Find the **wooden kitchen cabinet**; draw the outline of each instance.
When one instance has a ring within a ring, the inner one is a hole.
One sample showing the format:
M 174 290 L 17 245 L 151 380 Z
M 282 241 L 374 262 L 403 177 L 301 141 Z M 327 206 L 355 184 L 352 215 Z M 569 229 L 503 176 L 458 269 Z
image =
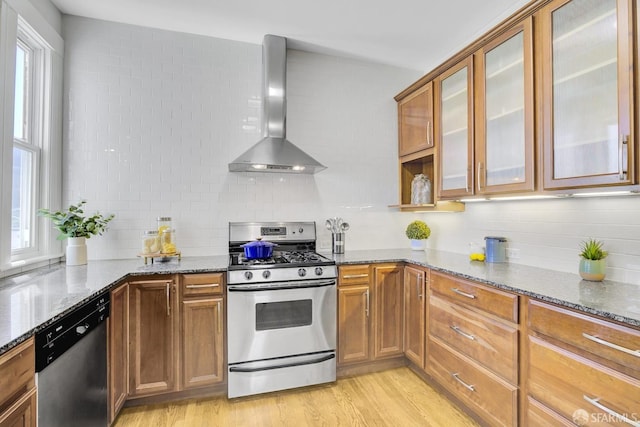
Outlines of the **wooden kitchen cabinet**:
M 545 418 L 559 420 L 568 425 L 578 410 L 600 421 L 602 425 L 620 425 L 623 416 L 637 423 L 640 389 L 640 366 L 638 350 L 640 346 L 640 330 L 618 325 L 609 321 L 529 298 L 527 305 L 527 344 L 528 362 L 521 367 L 527 386 L 527 397 L 525 413 L 527 425 L 540 425 L 538 420 Z M 615 414 L 619 414 L 618 423 Z
M 403 338 L 404 304 L 403 266 L 398 264 L 379 264 L 373 266 L 374 284 L 374 291 L 373 332 L 374 346 L 373 359 L 403 355 Z
M 182 365 L 181 386 L 183 390 L 212 385 L 223 382 L 225 377 L 224 362 L 225 358 L 224 343 L 225 320 L 224 301 L 224 273 L 211 273 L 209 274 L 186 274 L 181 277 L 182 304 L 181 319 L 181 355 L 180 360 Z
M 429 82 L 398 103 L 399 156 L 403 156 L 427 149 L 434 146 L 433 135 L 433 82 Z
M 108 321 L 108 369 L 109 423 L 113 422 L 122 407 L 128 398 L 129 376 L 128 361 L 129 353 L 129 287 L 128 283 L 124 283 L 111 291 L 110 314 Z
M 538 61 L 541 89 L 538 101 L 541 112 L 541 125 L 544 189 L 561 189 L 635 184 L 635 147 L 632 121 L 633 65 L 633 8 L 631 0 L 556 0 L 543 7 L 536 15 L 540 56 Z
M 475 75 L 475 107 L 474 111 L 475 135 L 474 142 L 475 158 L 473 172 L 475 179 L 474 194 L 490 194 L 532 191 L 535 189 L 534 172 L 534 106 L 532 18 L 528 17 L 483 47 L 474 55 Z
M 339 266 L 338 301 L 338 366 L 389 359 L 403 355 L 403 310 L 404 304 L 403 267 L 398 264 L 381 264 Z
M 23 343 L 10 350 L 0 357 L 0 427 L 35 427 L 37 423 L 37 392 L 35 382 L 35 353 L 33 337 Z
M 517 425 L 519 410 L 519 353 L 518 296 L 444 273 L 432 271 L 430 275 L 427 328 L 428 332 L 426 372 L 434 379 L 488 424 L 513 426 Z
M 404 353 L 407 358 L 416 365 L 423 369 L 425 364 L 426 310 L 426 294 L 427 284 L 429 280 L 429 270 L 424 269 L 411 266 L 405 266 L 404 273 Z
M 338 366 L 353 363 L 370 361 L 370 304 L 371 300 L 370 287 L 370 269 L 368 265 L 339 266 L 338 301 Z
M 474 138 L 473 129 L 473 56 L 469 56 L 436 78 L 435 91 L 436 143 L 439 149 L 438 153 L 439 161 L 438 193 L 441 198 L 453 198 L 473 195 L 474 178 L 472 172 L 473 162 L 473 144 Z
M 173 276 L 162 279 L 153 279 L 129 282 L 129 335 L 130 339 L 129 364 L 129 396 L 136 397 L 173 391 L 176 387 L 176 361 L 178 308 L 176 286 Z

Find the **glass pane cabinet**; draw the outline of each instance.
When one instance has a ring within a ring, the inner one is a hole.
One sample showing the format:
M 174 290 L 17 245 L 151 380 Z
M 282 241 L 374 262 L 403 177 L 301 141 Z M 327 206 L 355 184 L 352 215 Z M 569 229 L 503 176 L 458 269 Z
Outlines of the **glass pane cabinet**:
M 472 95 L 472 56 L 437 77 L 438 99 L 438 113 L 439 121 L 438 126 L 440 169 L 439 195 L 446 198 L 470 195 L 473 191 L 473 180 L 471 174 L 473 138 L 472 129 L 473 110 Z
M 529 18 L 483 48 L 476 55 L 476 124 L 475 155 L 476 193 L 492 193 L 534 190 L 533 89 L 532 31 L 531 18 Z
M 630 6 L 628 0 L 564 0 L 551 3 L 540 11 L 542 34 L 543 115 L 544 189 L 572 188 L 633 183 L 634 171 L 629 169 L 632 165 L 633 147 L 630 125 L 630 93 L 632 89 L 630 66 L 632 55 L 630 48 Z

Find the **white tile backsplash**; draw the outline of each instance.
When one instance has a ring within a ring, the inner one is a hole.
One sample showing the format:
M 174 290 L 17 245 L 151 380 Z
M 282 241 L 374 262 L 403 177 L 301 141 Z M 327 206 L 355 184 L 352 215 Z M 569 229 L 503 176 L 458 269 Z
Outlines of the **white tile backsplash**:
M 142 230 L 155 227 L 156 216 L 173 216 L 179 246 L 185 256 L 226 254 L 228 221 L 313 220 L 318 223 L 318 245 L 324 249 L 330 248 L 330 233 L 323 227 L 326 217 L 340 216 L 350 223 L 346 249 L 407 247 L 404 229 L 412 219 L 424 218 L 432 228 L 431 247 L 466 254 L 469 241 L 481 242 L 486 235 L 502 235 L 508 238 L 508 246 L 519 250 L 519 263 L 576 273 L 578 244 L 587 237 L 601 238 L 610 252 L 608 278 L 640 284 L 640 197 L 468 203 L 464 213 L 401 213 L 387 207 L 398 200 L 396 104 L 392 97 L 420 76 L 413 71 L 347 59 L 292 50 L 288 51 L 288 139 L 329 168 L 314 176 L 303 175 L 228 173 L 227 164 L 260 139 L 261 47 L 257 45 L 75 17 L 64 16 L 65 53 L 64 199 L 67 204 L 85 197 L 89 209 L 117 215 L 106 235 L 89 240 L 89 259 L 130 258 L 136 255 Z

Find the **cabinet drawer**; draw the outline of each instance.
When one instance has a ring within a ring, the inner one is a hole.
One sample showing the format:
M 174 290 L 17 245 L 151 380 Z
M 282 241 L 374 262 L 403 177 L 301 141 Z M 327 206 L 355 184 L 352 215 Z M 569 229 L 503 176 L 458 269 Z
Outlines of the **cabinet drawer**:
M 182 276 L 183 294 L 185 297 L 194 296 L 200 296 L 222 294 L 224 283 L 224 277 L 223 273 L 207 273 L 205 274 L 186 274 Z
M 564 418 L 534 399 L 528 396 L 526 416 L 526 425 L 530 427 L 564 426 L 565 427 L 575 427 L 575 424 Z
M 517 384 L 518 344 L 518 330 L 501 322 L 466 309 L 459 305 L 433 295 L 430 299 L 429 314 L 429 333 L 464 354 L 472 358 L 495 373 L 513 384 Z
M 607 417 L 607 412 L 605 408 L 627 417 L 638 417 L 638 398 L 640 394 L 640 381 L 591 361 L 536 337 L 528 336 L 529 353 L 528 380 L 530 396 L 564 417 L 570 420 L 578 409 L 592 417 L 596 416 L 600 420 L 612 420 L 614 416 Z
M 339 269 L 339 286 L 349 285 L 368 284 L 370 281 L 370 272 L 369 265 L 353 265 L 349 266 L 341 266 Z
M 24 394 L 34 387 L 35 373 L 35 355 L 33 339 L 29 340 L 8 351 L 7 353 L 0 357 L 0 413 L 8 407 Z
M 640 378 L 640 331 L 618 325 L 582 314 L 534 300 L 529 300 L 528 307 L 528 322 L 531 329 L 626 367 L 635 371 L 634 377 Z
M 479 367 L 465 357 L 447 348 L 436 339 L 432 339 L 430 344 L 428 365 L 431 375 L 440 383 L 491 425 L 515 426 L 517 422 L 517 388 L 509 384 L 487 371 Z
M 518 323 L 518 296 L 462 279 L 455 278 L 451 276 L 432 271 L 430 285 L 432 290 L 453 300 L 485 311 L 507 320 Z

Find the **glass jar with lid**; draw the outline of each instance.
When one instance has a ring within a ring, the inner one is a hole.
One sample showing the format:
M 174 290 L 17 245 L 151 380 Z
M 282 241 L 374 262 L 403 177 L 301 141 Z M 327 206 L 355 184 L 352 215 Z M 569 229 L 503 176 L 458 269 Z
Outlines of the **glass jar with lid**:
M 161 246 L 160 237 L 157 230 L 150 230 L 148 231 L 144 231 L 142 237 L 141 253 L 145 255 L 149 255 L 156 254 L 160 253 Z

